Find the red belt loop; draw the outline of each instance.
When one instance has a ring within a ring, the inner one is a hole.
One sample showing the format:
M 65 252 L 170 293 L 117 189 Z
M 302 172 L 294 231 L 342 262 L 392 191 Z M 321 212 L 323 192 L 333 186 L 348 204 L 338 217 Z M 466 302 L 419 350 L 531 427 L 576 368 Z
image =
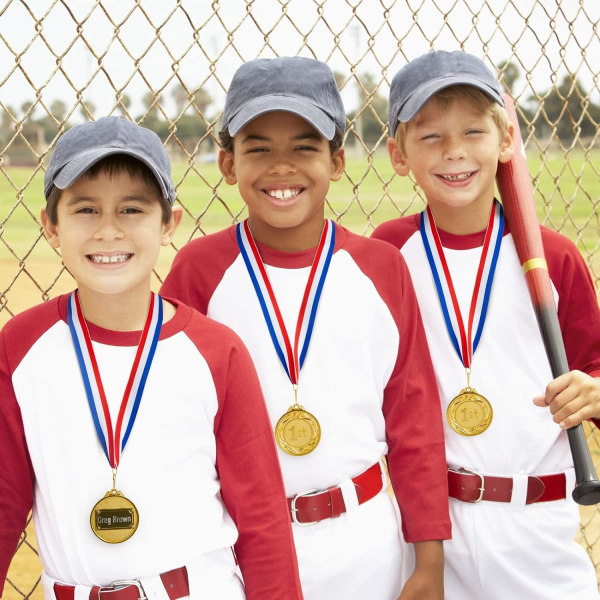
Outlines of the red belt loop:
M 462 501 L 474 503 L 482 500 L 500 502 L 511 502 L 513 486 L 513 478 L 484 475 L 470 469 L 448 469 L 449 496 Z M 567 497 L 565 472 L 551 475 L 528 476 L 526 504 L 559 500 Z
M 90 590 L 90 600 L 144 600 L 146 597 L 142 584 L 139 580 L 129 580 L 125 581 L 117 581 L 106 587 L 93 586 Z M 188 574 L 185 566 L 160 574 L 160 577 L 170 600 L 177 600 L 182 597 L 189 596 L 189 587 Z M 75 594 L 75 586 L 61 584 L 57 582 L 54 585 L 54 593 L 57 600 L 74 600 Z
M 313 490 L 301 492 L 287 499 L 292 521 L 299 524 L 311 524 L 329 518 L 335 518 L 346 512 L 346 508 L 341 488 L 337 485 L 323 491 Z M 352 479 L 359 505 L 366 502 L 378 494 L 383 488 L 383 478 L 380 463 L 378 462 L 362 473 Z

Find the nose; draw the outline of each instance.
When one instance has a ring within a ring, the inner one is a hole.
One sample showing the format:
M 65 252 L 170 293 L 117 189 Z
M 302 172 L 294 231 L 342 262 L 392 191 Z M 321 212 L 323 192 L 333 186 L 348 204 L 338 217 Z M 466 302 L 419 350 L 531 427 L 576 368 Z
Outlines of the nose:
M 95 239 L 111 240 L 116 239 L 122 239 L 124 235 L 119 223 L 116 215 L 105 213 L 100 216 L 94 236 Z
M 295 172 L 296 168 L 291 156 L 287 153 L 279 153 L 273 156 L 273 160 L 269 170 L 270 174 L 277 175 L 287 175 Z
M 446 139 L 443 150 L 444 159 L 449 160 L 459 160 L 465 158 L 465 153 L 464 146 L 461 139 L 455 137 Z

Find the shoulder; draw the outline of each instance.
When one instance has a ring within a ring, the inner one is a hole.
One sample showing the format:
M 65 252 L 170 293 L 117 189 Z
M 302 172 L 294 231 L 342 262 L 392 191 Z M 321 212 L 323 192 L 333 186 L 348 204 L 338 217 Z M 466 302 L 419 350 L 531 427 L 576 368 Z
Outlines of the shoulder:
M 223 230 L 196 238 L 185 244 L 178 252 L 174 260 L 174 264 L 183 260 L 210 253 L 219 253 L 216 255 L 229 254 L 236 254 L 238 249 L 236 238 L 236 225 Z
M 398 249 L 386 241 L 371 237 L 367 237 L 354 233 L 339 225 L 336 225 L 336 250 L 344 250 L 357 260 L 368 261 L 380 260 L 383 256 L 395 260 L 399 255 Z
M 342 239 L 339 246 L 336 239 L 336 250 L 346 251 L 356 265 L 364 275 L 370 279 L 382 297 L 388 298 L 399 297 L 413 288 L 407 265 L 404 258 L 397 247 L 385 241 L 361 236 L 348 231 L 338 226 L 340 230 Z
M 380 239 L 392 244 L 400 249 L 404 244 L 415 232 L 419 231 L 420 218 L 420 214 L 414 214 L 408 216 L 402 217 L 385 222 L 375 228 L 370 238 Z
M 3 350 L 3 355 L 10 364 L 13 371 L 35 343 L 57 322 L 65 320 L 68 295 L 63 295 L 28 309 L 10 319 L 3 328 L 0 334 Z
M 236 332 L 226 325 L 208 317 L 196 309 L 176 299 L 165 297 L 168 301 L 177 306 L 176 318 L 178 322 L 176 328 L 181 330 L 207 360 L 212 357 L 223 357 L 240 348 L 245 352 L 245 347 L 241 339 Z
M 540 227 L 542 237 L 542 241 L 544 245 L 544 250 L 552 254 L 564 252 L 573 253 L 579 253 L 575 244 L 567 237 L 563 234 L 542 225 Z
M 209 300 L 222 279 L 223 275 L 239 255 L 239 248 L 237 244 L 235 225 L 222 231 L 197 238 L 189 242 L 178 251 L 168 274 L 161 288 L 161 295 L 177 298 L 206 314 Z
M 571 272 L 581 271 L 588 272 L 587 266 L 583 257 L 574 242 L 562 234 L 544 226 L 540 226 L 545 257 L 548 264 L 549 271 L 553 280 L 564 276 Z

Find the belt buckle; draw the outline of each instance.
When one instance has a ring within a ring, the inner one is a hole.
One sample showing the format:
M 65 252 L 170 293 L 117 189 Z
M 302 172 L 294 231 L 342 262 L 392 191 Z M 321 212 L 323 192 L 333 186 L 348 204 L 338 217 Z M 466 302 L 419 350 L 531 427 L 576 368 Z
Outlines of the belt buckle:
M 147 600 L 147 595 L 146 597 L 145 591 L 140 581 L 136 580 L 119 580 L 111 583 L 108 587 L 103 589 L 106 591 L 109 589 L 116 591 L 125 587 L 131 586 L 135 586 L 138 591 L 138 600 Z M 98 592 L 98 596 L 99 600 L 103 600 L 100 598 L 103 588 L 101 588 Z
M 480 473 L 476 471 L 462 467 L 456 472 L 471 474 L 479 477 L 480 481 L 480 486 L 482 487 L 477 488 L 479 491 L 479 495 L 476 499 L 472 501 L 467 502 L 473 503 L 477 503 L 482 501 L 485 490 L 485 481 L 484 476 Z
M 291 503 L 290 509 L 291 511 L 292 521 L 298 525 L 303 526 L 307 526 L 314 525 L 317 521 L 309 522 L 303 523 L 305 522 L 298 521 L 296 514 L 300 510 L 296 507 L 296 503 L 299 498 L 308 497 L 320 494 L 322 491 L 315 489 L 307 490 L 298 493 L 292 498 Z

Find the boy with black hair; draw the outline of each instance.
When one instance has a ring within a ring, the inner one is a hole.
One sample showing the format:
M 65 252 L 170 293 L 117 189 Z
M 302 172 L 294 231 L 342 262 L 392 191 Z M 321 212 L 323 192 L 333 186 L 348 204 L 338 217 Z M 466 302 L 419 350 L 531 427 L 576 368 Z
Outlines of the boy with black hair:
M 60 248 L 63 262 L 77 283 L 76 290 L 19 314 L 6 324 L 0 335 L 0 579 L 2 583 L 31 507 L 43 568 L 42 583 L 46 600 L 62 600 L 216 598 L 223 600 L 301 599 L 295 555 L 280 471 L 260 387 L 249 354 L 236 334 L 177 301 L 168 300 L 151 292 L 151 277 L 161 246 L 168 245 L 181 218 L 181 208 L 172 206 L 175 196 L 168 157 L 158 135 L 121 118 L 111 117 L 73 127 L 59 139 L 45 174 L 46 207 L 40 217 L 50 246 Z
M 441 540 L 450 536 L 441 417 L 433 373 L 414 294 L 405 263 L 393 247 L 353 234 L 324 217 L 324 205 L 330 182 L 341 179 L 346 161 L 341 143 L 345 125 L 344 109 L 333 73 L 326 64 L 309 58 L 283 57 L 248 61 L 235 74 L 228 91 L 223 118 L 219 166 L 227 184 L 236 185 L 248 209 L 248 219 L 221 232 L 194 240 L 180 250 L 162 289 L 231 327 L 242 337 L 255 362 L 275 432 L 293 526 L 303 592 L 306 599 L 382 600 L 443 599 L 443 560 Z M 397 508 L 387 492 L 382 460 L 385 455 L 402 519 L 400 524 L 406 540 L 414 544 L 417 559 L 414 572 L 406 572 Z
M 494 192 L 498 162 L 509 162 L 515 149 L 500 87 L 494 75 L 480 59 L 464 52 L 435 51 L 411 61 L 394 76 L 390 90 L 388 151 L 395 172 L 403 177 L 411 173 L 426 196 L 426 211 L 381 224 L 372 236 L 393 243 L 407 261 L 419 301 L 444 411 L 448 476 L 453 537 L 444 543 L 446 599 L 451 600 L 504 600 L 508 598 L 546 600 L 590 600 L 598 597 L 595 572 L 583 548 L 574 542 L 580 516 L 570 494 L 574 486 L 574 470 L 565 429 L 600 414 L 600 315 L 594 287 L 581 255 L 567 238 L 542 226 L 543 241 L 571 372 L 553 380 L 514 244 Z

